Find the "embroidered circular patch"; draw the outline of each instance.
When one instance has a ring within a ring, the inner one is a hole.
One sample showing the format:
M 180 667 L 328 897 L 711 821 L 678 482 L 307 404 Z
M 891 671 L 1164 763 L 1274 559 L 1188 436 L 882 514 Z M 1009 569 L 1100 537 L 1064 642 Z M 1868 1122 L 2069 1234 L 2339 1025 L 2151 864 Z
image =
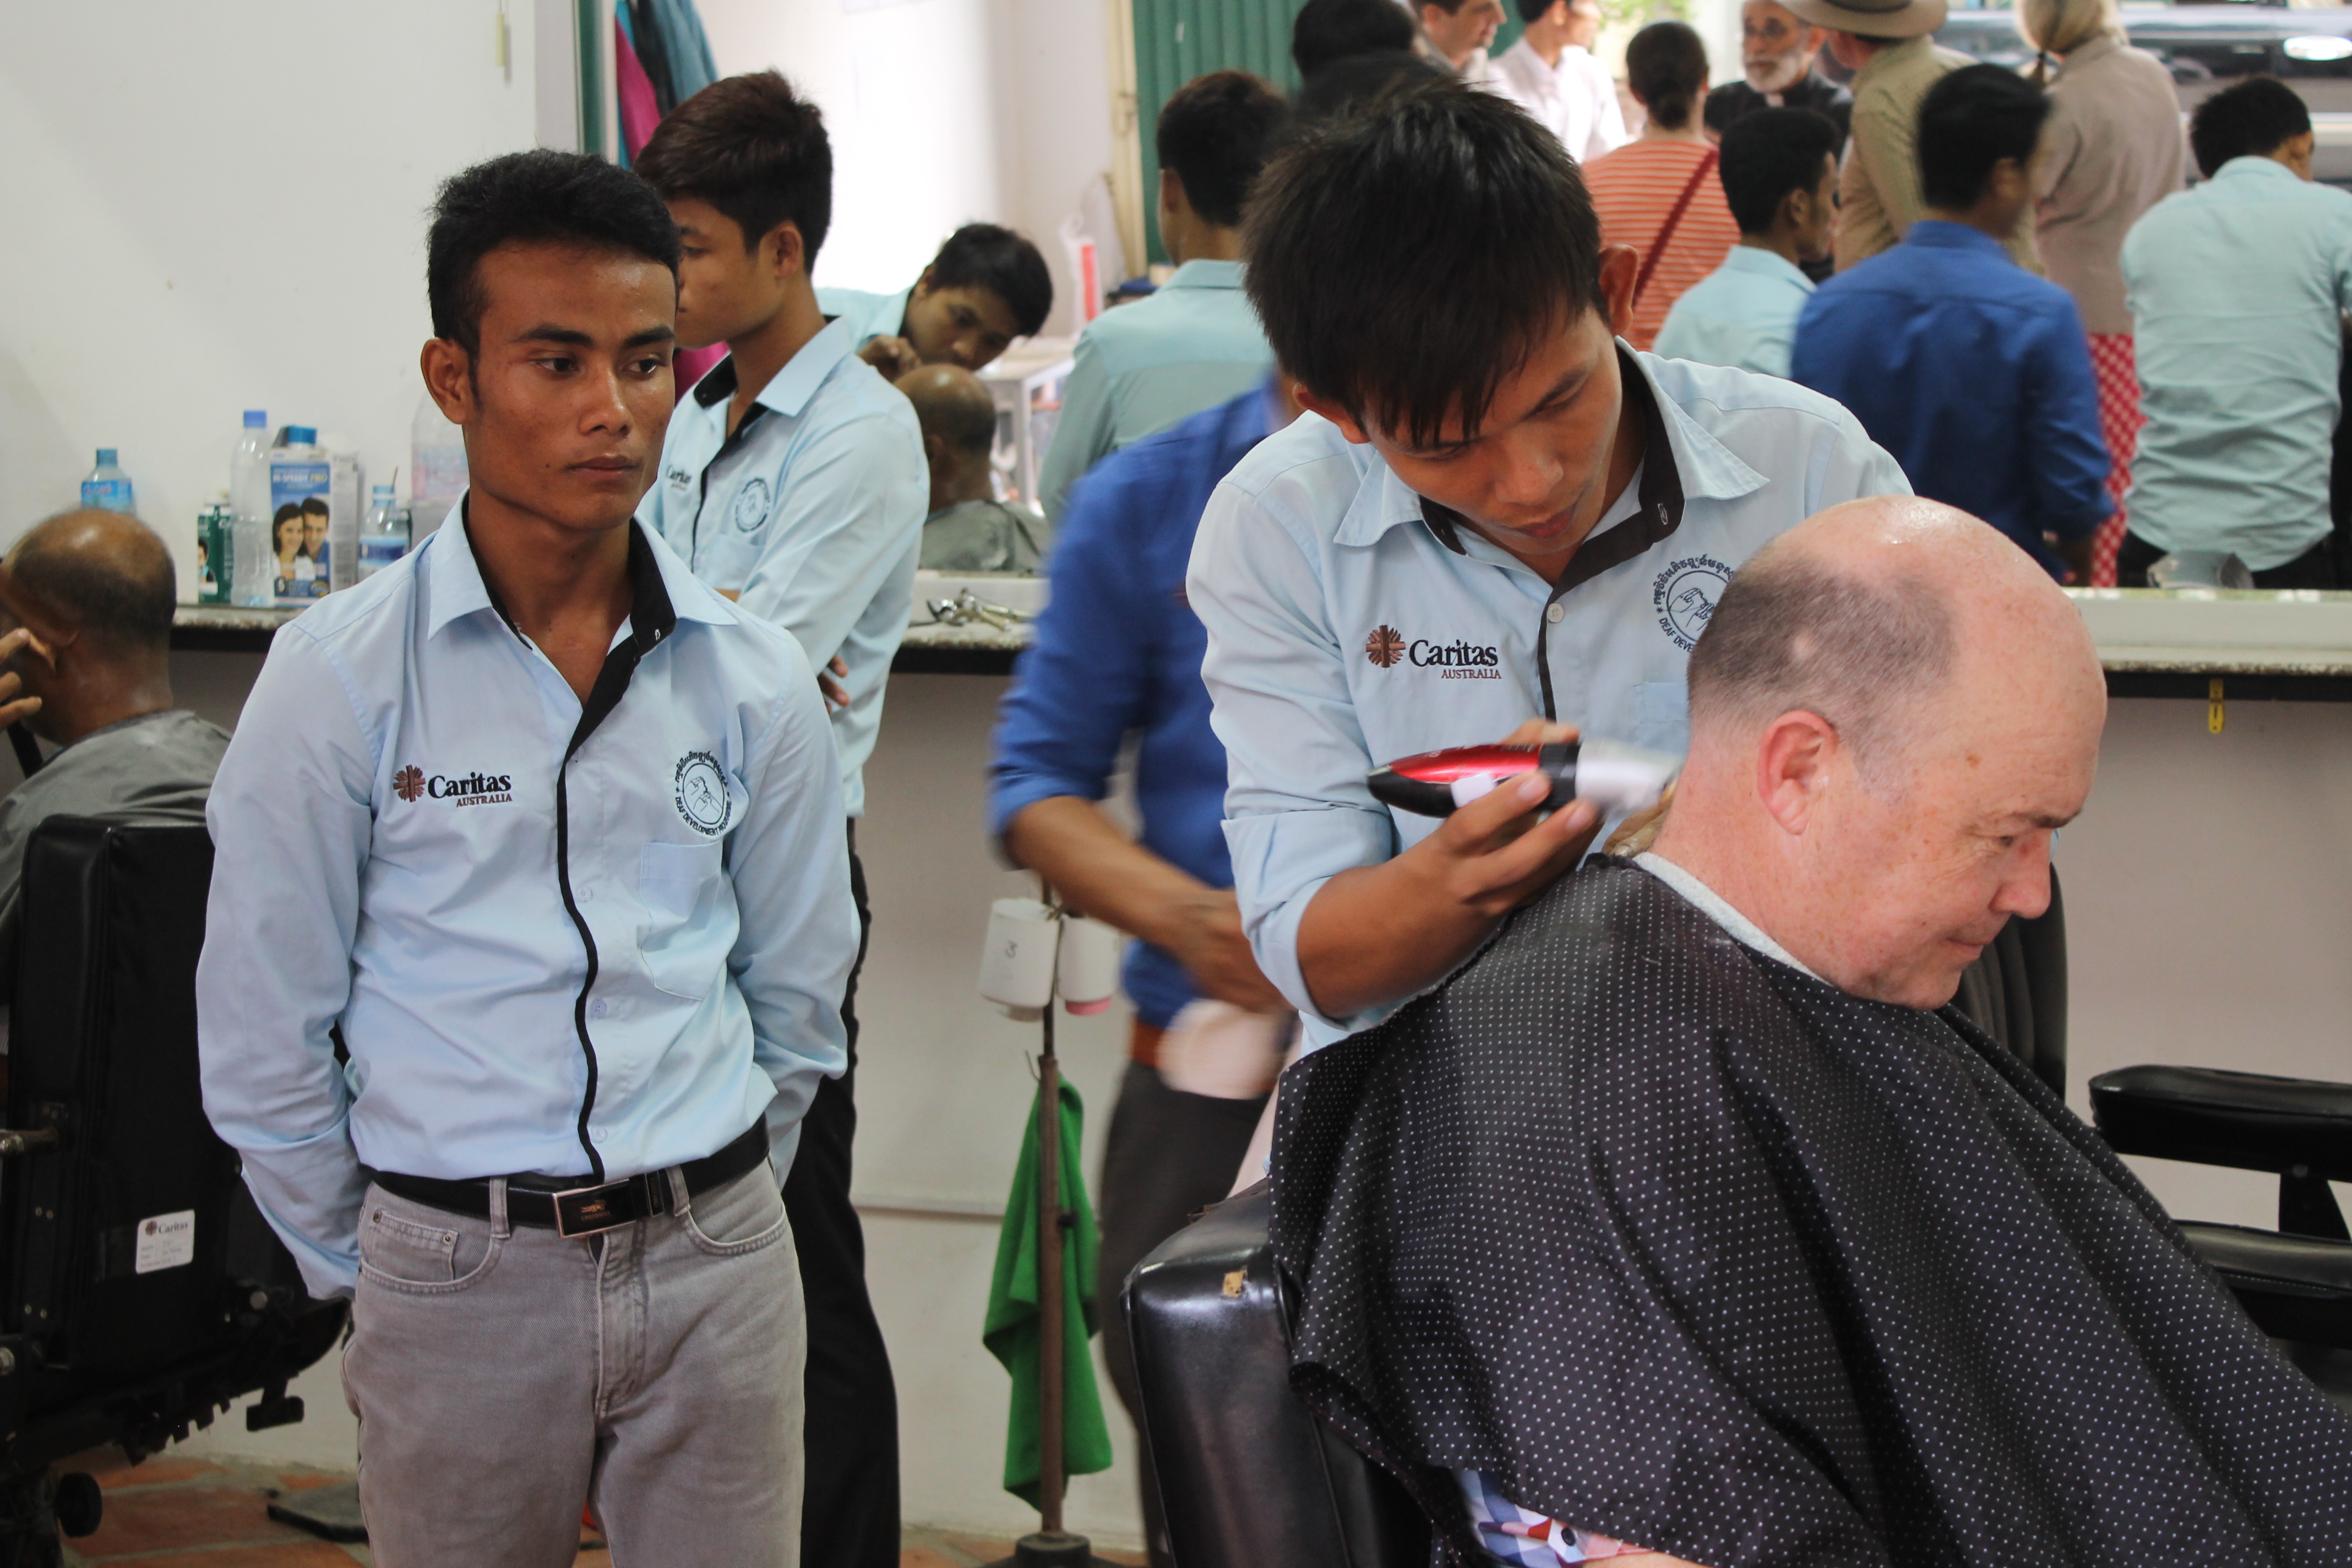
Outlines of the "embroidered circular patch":
M 738 491 L 731 505 L 731 516 L 736 528 L 744 532 L 755 531 L 767 519 L 771 509 L 772 490 L 769 483 L 764 478 L 752 478 Z
M 727 827 L 732 811 L 724 774 L 715 758 L 704 752 L 691 752 L 678 761 L 675 774 L 674 797 L 677 813 L 687 824 L 706 836 L 716 836 Z

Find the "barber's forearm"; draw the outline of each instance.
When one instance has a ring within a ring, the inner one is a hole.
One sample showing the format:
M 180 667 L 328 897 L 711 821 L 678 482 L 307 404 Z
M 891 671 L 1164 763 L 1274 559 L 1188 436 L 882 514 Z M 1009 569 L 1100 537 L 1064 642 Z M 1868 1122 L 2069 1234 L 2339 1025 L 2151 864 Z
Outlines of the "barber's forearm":
M 1179 945 L 1178 930 L 1202 904 L 1217 900 L 1218 891 L 1129 838 L 1094 803 L 1071 795 L 1039 800 L 1013 815 L 1003 835 L 1005 849 L 1017 863 L 1039 873 L 1068 907 L 1156 945 L 1171 950 Z
M 1407 854 L 1375 866 L 1353 868 L 1332 878 L 1313 897 L 1299 922 L 1297 947 L 1300 971 L 1318 1011 L 1335 1020 L 1410 996 L 1446 975 L 1484 940 L 1503 917 L 1457 903 L 1429 884 L 1416 858 Z

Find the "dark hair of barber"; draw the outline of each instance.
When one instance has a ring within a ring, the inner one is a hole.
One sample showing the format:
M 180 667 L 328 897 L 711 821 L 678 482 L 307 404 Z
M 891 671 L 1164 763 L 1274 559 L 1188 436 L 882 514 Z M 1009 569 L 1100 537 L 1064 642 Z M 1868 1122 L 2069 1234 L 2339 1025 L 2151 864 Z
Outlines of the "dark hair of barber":
M 1241 224 L 1243 206 L 1289 112 L 1285 100 L 1270 84 L 1244 71 L 1225 70 L 1204 75 L 1184 84 L 1168 100 L 1158 119 L 1155 142 L 1160 167 L 1173 172 L 1194 212 L 1209 223 L 1229 228 Z
M 1542 336 L 1587 310 L 1608 310 L 1600 281 L 1600 225 L 1578 170 L 1556 136 L 1504 98 L 1446 79 L 1404 89 L 1380 100 L 1377 113 L 1348 114 L 1309 130 L 1267 169 L 1248 210 L 1246 286 L 1278 363 L 1314 393 L 1415 444 L 1430 444 L 1453 415 L 1474 434 L 1496 388 Z
M 1783 106 L 1764 108 L 1747 114 L 1726 127 L 1719 142 L 1719 177 L 1728 205 L 1743 235 L 1769 234 L 1790 193 L 1815 190 L 1822 178 L 1824 159 L 1835 156 L 1843 139 L 1834 123 L 1814 110 Z
M 925 273 L 924 280 L 930 289 L 982 288 L 996 295 L 1013 315 L 1020 335 L 1033 335 L 1041 331 L 1053 304 L 1053 283 L 1045 261 L 1034 245 L 1016 231 L 991 224 L 971 222 L 957 229 L 941 247 Z
M 1292 33 L 1292 58 L 1304 81 L 1337 61 L 1367 55 L 1411 50 L 1416 35 L 1411 16 L 1393 0 L 1307 0 L 1295 17 Z
M 479 325 L 485 304 L 477 271 L 483 258 L 504 245 L 557 243 L 640 256 L 677 272 L 679 256 L 678 235 L 664 204 L 642 181 L 597 157 L 538 149 L 493 158 L 453 176 L 439 188 L 427 242 L 427 291 L 434 333 L 464 348 L 470 358 L 479 352 Z
M 2308 108 L 2294 90 L 2274 77 L 2258 76 L 2242 80 L 2203 100 L 2190 115 L 2189 143 L 2200 174 L 2210 179 L 2227 163 L 2241 156 L 2268 156 L 2294 138 L 2314 130 Z
M 2043 90 L 2008 68 L 1980 64 L 1948 73 L 1927 92 L 1919 110 L 1916 149 L 1927 205 L 1957 212 L 1975 206 L 1998 163 L 2009 159 L 2022 168 L 2031 162 L 2052 104 Z
M 1686 125 L 1704 95 L 1709 73 L 1705 46 L 1695 30 L 1681 22 L 1664 21 L 1651 24 L 1637 33 L 1626 49 L 1627 85 L 1645 108 L 1651 120 L 1665 130 L 1677 130 Z
M 793 223 L 801 236 L 804 267 L 813 267 L 829 228 L 834 168 L 831 149 L 820 110 L 774 70 L 723 78 L 691 97 L 663 119 L 635 161 L 635 173 L 666 201 L 689 197 L 706 202 L 738 226 L 747 252 L 784 222 Z

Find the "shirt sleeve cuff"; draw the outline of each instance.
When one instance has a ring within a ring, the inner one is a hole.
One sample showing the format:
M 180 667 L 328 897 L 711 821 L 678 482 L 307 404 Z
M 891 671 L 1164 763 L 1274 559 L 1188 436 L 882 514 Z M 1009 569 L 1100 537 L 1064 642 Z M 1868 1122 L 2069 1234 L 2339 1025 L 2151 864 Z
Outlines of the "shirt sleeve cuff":
M 1305 1047 L 1311 1050 L 1376 1023 L 1394 1009 L 1384 1005 L 1341 1018 L 1323 1014 L 1314 1004 L 1297 956 L 1298 929 L 1308 905 L 1332 877 L 1353 867 L 1381 864 L 1394 854 L 1394 833 L 1385 813 L 1338 806 L 1229 819 L 1224 825 L 1243 918 L 1261 970 L 1301 1015 Z

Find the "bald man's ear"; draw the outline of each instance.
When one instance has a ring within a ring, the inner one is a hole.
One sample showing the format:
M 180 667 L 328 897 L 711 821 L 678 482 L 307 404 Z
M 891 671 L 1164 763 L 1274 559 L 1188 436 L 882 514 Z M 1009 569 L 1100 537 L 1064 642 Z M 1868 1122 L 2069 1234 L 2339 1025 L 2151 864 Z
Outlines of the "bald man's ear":
M 1782 714 L 1767 724 L 1757 746 L 1756 784 L 1759 803 L 1784 831 L 1795 837 L 1806 834 L 1843 742 L 1834 726 L 1816 714 L 1800 710 Z

